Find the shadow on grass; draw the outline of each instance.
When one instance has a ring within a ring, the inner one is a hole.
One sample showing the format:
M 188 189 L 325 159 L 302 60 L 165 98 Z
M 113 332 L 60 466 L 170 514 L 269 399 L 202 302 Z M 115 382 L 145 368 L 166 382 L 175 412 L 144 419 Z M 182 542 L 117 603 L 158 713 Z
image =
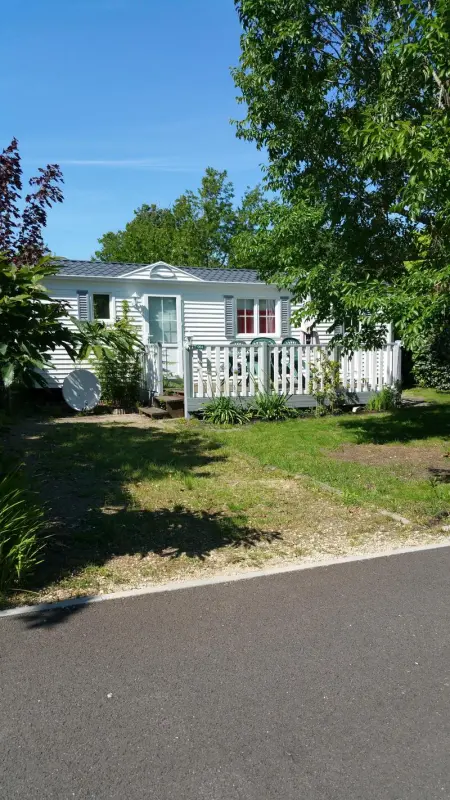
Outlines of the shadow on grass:
M 74 519 L 80 523 L 88 511 L 105 505 L 122 505 L 130 502 L 126 484 L 161 480 L 174 476 L 189 475 L 194 469 L 196 477 L 207 477 L 211 467 L 225 458 L 219 451 L 221 446 L 217 441 L 205 439 L 195 432 L 182 429 L 171 430 L 114 423 L 109 425 L 78 421 L 71 423 L 37 423 L 33 426 L 26 425 L 20 437 L 16 437 L 16 453 L 28 467 L 32 485 L 36 488 L 54 520 L 63 519 L 65 523 Z
M 388 414 L 378 415 L 363 415 L 339 421 L 339 425 L 353 433 L 358 444 L 387 444 L 395 442 L 409 442 L 415 440 L 422 440 L 435 437 L 450 437 L 450 405 L 436 405 L 424 407 L 401 408 Z
M 40 571 L 43 585 L 66 574 L 76 573 L 86 566 L 100 567 L 113 556 L 137 555 L 143 558 L 152 553 L 167 559 L 177 559 L 183 556 L 203 561 L 216 549 L 227 546 L 251 548 L 261 541 L 272 541 L 281 535 L 275 532 L 263 532 L 247 526 L 238 518 L 233 518 L 218 512 L 194 511 L 180 505 L 173 508 L 160 508 L 154 511 L 124 508 L 111 514 L 96 509 L 90 513 L 83 527 L 54 538 L 47 552 L 46 567 Z
M 431 479 L 439 483 L 446 483 L 446 484 L 450 483 L 450 469 L 434 468 L 430 467 L 428 470 Z
M 272 541 L 281 535 L 276 532 L 264 532 L 247 526 L 242 515 L 228 516 L 220 512 L 194 511 L 180 504 L 173 507 L 163 507 L 152 510 L 137 508 L 129 494 L 128 485 L 146 481 L 162 481 L 172 475 L 179 479 L 194 472 L 196 478 L 210 476 L 215 464 L 225 458 L 216 442 L 187 429 L 138 428 L 116 423 L 110 426 L 78 422 L 71 424 L 57 424 L 24 431 L 22 444 L 31 478 L 47 509 L 47 520 L 52 534 L 45 551 L 45 560 L 32 580 L 32 591 L 44 589 L 48 585 L 71 579 L 87 568 L 93 567 L 93 574 L 115 556 L 137 556 L 143 559 L 151 553 L 168 560 L 184 557 L 203 561 L 215 550 L 228 546 L 250 548 L 263 541 Z M 29 627 L 46 627 L 70 620 L 70 609 L 57 609 L 55 613 L 39 611 L 33 620 L 26 620 Z M 86 577 L 87 592 L 90 583 L 88 570 Z

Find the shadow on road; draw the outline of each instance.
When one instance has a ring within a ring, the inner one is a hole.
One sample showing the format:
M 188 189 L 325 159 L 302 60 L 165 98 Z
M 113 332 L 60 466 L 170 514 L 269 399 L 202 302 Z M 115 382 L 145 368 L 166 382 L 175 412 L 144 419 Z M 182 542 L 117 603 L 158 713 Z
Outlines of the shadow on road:
M 50 628 L 68 621 L 75 614 L 83 610 L 85 606 L 84 602 L 83 604 L 74 605 L 69 607 L 62 607 L 50 609 L 36 610 L 35 612 L 22 616 L 21 620 L 28 629 L 43 628 Z

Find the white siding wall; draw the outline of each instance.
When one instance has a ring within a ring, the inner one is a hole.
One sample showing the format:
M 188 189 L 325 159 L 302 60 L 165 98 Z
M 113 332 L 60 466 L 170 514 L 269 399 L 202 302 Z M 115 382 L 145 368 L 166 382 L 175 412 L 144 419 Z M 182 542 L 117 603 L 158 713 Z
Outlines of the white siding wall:
M 285 296 L 286 292 L 279 293 L 276 288 L 260 284 L 243 284 L 231 283 L 214 286 L 208 285 L 185 288 L 184 294 L 184 322 L 185 334 L 193 337 L 194 343 L 205 344 L 224 344 L 229 341 L 225 335 L 225 318 L 224 295 L 231 296 L 235 299 L 273 299 L 277 300 L 276 313 L 276 334 L 269 336 L 276 339 L 281 339 L 281 327 L 279 300 L 281 296 Z M 258 333 L 239 336 L 237 332 L 234 338 L 249 342 Z
M 223 297 L 201 299 L 192 297 L 185 297 L 183 303 L 184 315 L 184 330 L 185 336 L 192 336 L 195 343 L 218 343 L 226 341 L 225 332 L 225 324 L 224 301 Z
M 315 344 L 326 345 L 331 339 L 333 334 L 328 332 L 331 322 L 316 323 L 313 328 L 313 338 L 312 343 Z M 309 325 L 305 320 L 300 327 L 291 326 L 291 335 L 298 338 L 302 332 L 307 332 Z M 292 305 L 291 311 L 293 312 L 301 307 L 298 305 Z
M 122 284 L 104 281 L 85 280 L 81 279 L 49 279 L 46 283 L 47 288 L 53 298 L 64 301 L 68 304 L 69 310 L 67 321 L 68 327 L 76 328 L 69 317 L 78 317 L 78 303 L 77 290 L 87 290 L 89 294 L 89 302 L 92 302 L 92 294 L 97 293 L 110 294 L 112 299 L 112 322 L 122 316 L 122 307 L 124 299 L 129 302 L 129 314 L 131 322 L 136 326 L 138 334 L 143 336 L 144 319 L 141 312 L 134 308 L 131 296 L 135 290 L 140 294 L 141 286 L 137 290 L 135 285 Z M 63 347 L 59 347 L 51 354 L 53 367 L 44 372 L 49 386 L 53 388 L 61 386 L 66 376 L 75 368 L 93 369 L 92 365 L 89 360 L 75 363 L 71 359 Z
M 143 317 L 141 311 L 135 308 L 132 300 L 128 297 L 119 297 L 115 296 L 115 319 L 120 319 L 123 315 L 123 303 L 125 299 L 128 303 L 128 315 L 130 321 L 136 329 L 136 331 L 142 338 L 143 334 Z
M 90 301 L 93 293 L 107 293 L 111 295 L 114 319 L 122 316 L 123 301 L 128 300 L 131 321 L 135 324 L 145 345 L 148 341 L 148 295 L 165 295 L 177 297 L 180 311 L 178 372 L 182 370 L 182 342 L 187 335 L 192 336 L 194 343 L 207 345 L 226 343 L 225 330 L 224 295 L 232 295 L 235 299 L 248 298 L 257 299 L 272 298 L 278 300 L 287 293 L 278 292 L 276 288 L 262 284 L 245 284 L 231 283 L 225 284 L 200 282 L 196 280 L 183 282 L 178 278 L 164 281 L 158 278 L 143 281 L 141 276 L 139 280 L 128 279 L 124 280 L 112 279 L 56 278 L 47 280 L 47 287 L 52 297 L 69 302 L 70 314 L 76 317 L 78 312 L 77 290 L 88 290 Z M 58 348 L 52 356 L 54 367 L 47 372 L 50 386 L 60 386 L 68 373 L 78 366 L 82 366 L 92 369 L 92 364 L 74 364 L 63 348 Z M 318 343 L 327 343 L 331 337 L 326 332 L 327 324 L 317 325 Z M 280 309 L 278 301 L 276 309 L 276 319 L 277 333 L 273 338 L 280 342 Z M 135 291 L 142 299 L 140 309 L 136 309 L 131 298 Z M 299 336 L 301 330 L 293 327 L 290 332 L 294 336 Z M 250 342 L 252 335 L 238 337 Z M 301 327 L 306 332 L 306 324 Z
M 64 379 L 75 367 L 73 362 L 63 347 L 59 347 L 51 354 L 52 358 L 53 367 L 43 372 L 50 387 L 56 387 L 62 383 Z M 51 292 L 52 296 L 56 299 L 65 301 L 68 305 L 69 311 L 67 319 L 67 324 L 69 328 L 75 329 L 76 326 L 71 322 L 70 317 L 78 317 L 78 300 L 77 295 L 73 296 L 69 288 L 61 287 L 60 291 Z

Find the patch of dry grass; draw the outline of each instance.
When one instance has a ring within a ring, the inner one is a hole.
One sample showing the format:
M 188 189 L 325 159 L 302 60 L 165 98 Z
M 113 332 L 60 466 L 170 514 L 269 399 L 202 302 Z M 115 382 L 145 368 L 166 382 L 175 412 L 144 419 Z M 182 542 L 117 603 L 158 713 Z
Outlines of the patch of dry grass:
M 385 508 L 423 525 L 430 525 L 450 514 L 450 466 L 448 457 L 450 437 L 450 394 L 439 395 L 438 402 L 433 403 L 428 389 L 429 405 L 401 408 L 390 412 L 374 414 L 345 414 L 320 418 L 311 417 L 279 423 L 262 423 L 246 426 L 241 430 L 230 429 L 226 436 L 218 432 L 217 437 L 233 450 L 255 458 L 259 464 L 273 465 L 291 474 L 300 474 L 327 485 L 343 493 L 346 499 L 357 505 Z
M 397 544 L 436 540 L 435 532 L 404 526 L 363 507 L 348 504 L 315 486 L 308 478 L 294 479 L 281 470 L 266 468 L 259 460 L 232 447 L 227 436 L 222 443 L 204 427 L 183 422 L 157 423 L 125 418 L 78 418 L 26 427 L 15 435 L 16 448 L 26 460 L 30 476 L 47 507 L 48 526 L 53 536 L 43 569 L 34 579 L 33 594 L 21 593 L 10 602 L 46 601 L 143 585 L 261 567 L 262 565 L 385 549 Z

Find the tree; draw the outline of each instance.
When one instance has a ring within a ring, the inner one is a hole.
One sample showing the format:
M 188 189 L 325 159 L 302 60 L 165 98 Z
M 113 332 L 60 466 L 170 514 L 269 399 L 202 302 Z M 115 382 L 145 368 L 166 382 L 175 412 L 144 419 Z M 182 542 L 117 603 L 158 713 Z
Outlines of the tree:
M 117 232 L 108 232 L 99 239 L 102 248 L 94 254 L 102 261 L 109 261 L 139 263 L 152 262 L 163 259 L 165 253 L 171 252 L 175 227 L 173 215 L 170 209 L 162 209 L 155 205 L 144 205 L 135 211 L 134 219 L 126 225 L 125 229 Z
M 245 193 L 240 207 L 234 207 L 234 187 L 227 177 L 227 172 L 207 168 L 197 192 L 189 190 L 178 197 L 170 208 L 160 208 L 156 205 L 143 205 L 135 211 L 134 218 L 126 225 L 124 230 L 104 234 L 99 240 L 101 247 L 94 255 L 102 261 L 117 261 L 136 263 L 150 263 L 161 260 L 180 265 L 212 267 L 231 266 L 241 266 L 236 258 L 233 243 L 236 236 L 249 225 L 248 206 L 262 200 L 262 193 L 259 187 Z
M 83 322 L 73 319 L 74 327 L 67 326 L 68 306 L 63 302 L 52 300 L 42 284 L 46 277 L 54 273 L 54 266 L 48 256 L 32 266 L 24 265 L 20 267 L 0 257 L 0 385 L 7 389 L 15 382 L 24 384 L 31 387 L 37 384 L 46 385 L 45 377 L 40 373 L 50 367 L 52 354 L 56 347 L 62 346 L 73 360 L 83 360 L 94 354 L 98 359 L 104 356 L 114 359 L 126 358 L 139 352 L 143 346 L 134 331 L 120 325 L 112 328 L 97 322 Z
M 426 331 L 444 329 L 449 316 L 450 250 L 450 9 L 447 0 L 377 0 L 368 3 L 363 0 L 235 0 L 243 27 L 241 61 L 233 76 L 247 106 L 247 118 L 238 123 L 238 135 L 268 149 L 267 185 L 280 193 L 280 201 L 267 202 L 258 212 L 252 237 L 241 233 L 238 244 L 243 257 L 261 265 L 263 276 L 293 290 L 297 300 L 304 303 L 300 316 L 344 323 L 344 340 L 349 346 L 378 344 L 384 335 L 380 324 L 393 320 L 406 343 L 414 347 Z
M 193 207 L 201 244 L 200 250 L 204 252 L 200 266 L 211 267 L 226 265 L 230 250 L 230 243 L 234 232 L 235 216 L 233 207 L 234 191 L 232 183 L 227 180 L 227 171 L 222 172 L 207 168 L 197 195 L 191 192 L 187 192 L 187 197 Z
M 55 301 L 51 301 L 41 282 L 46 276 L 53 273 L 54 269 L 48 261 L 44 259 L 33 266 L 24 265 L 18 266 L 5 258 L 0 258 L 0 383 L 7 389 L 14 381 L 33 386 L 36 382 L 45 385 L 45 379 L 37 370 L 44 370 L 50 365 L 51 353 L 58 346 L 63 346 L 72 359 L 76 359 L 78 340 L 74 333 L 60 320 L 67 312 L 65 304 Z
M 44 244 L 42 232 L 46 225 L 48 208 L 55 203 L 64 201 L 60 185 L 64 180 L 58 164 L 50 164 L 38 170 L 39 174 L 29 180 L 30 187 L 36 187 L 26 195 L 23 210 L 19 210 L 20 193 L 22 189 L 22 171 L 17 139 L 13 138 L 10 145 L 0 154 L 0 252 L 5 258 L 18 265 L 25 264 L 29 266 L 37 262 L 48 250 Z
M 44 382 L 36 369 L 44 369 L 49 363 L 48 351 L 53 350 L 59 345 L 64 346 L 71 357 L 76 356 L 76 339 L 69 329 L 61 323 L 61 317 L 66 311 L 65 305 L 56 301 L 51 301 L 41 282 L 44 277 L 54 271 L 43 257 L 45 250 L 42 231 L 46 224 L 46 209 L 56 202 L 62 202 L 63 197 L 60 185 L 63 180 L 59 166 L 53 163 L 38 171 L 38 176 L 31 178 L 29 182 L 33 189 L 25 198 L 22 212 L 19 207 L 22 184 L 22 170 L 17 141 L 15 137 L 0 155 L 0 386 L 9 387 L 14 380 L 32 384 L 34 380 Z
M 230 241 L 228 263 L 228 267 L 254 269 L 256 263 L 253 259 L 253 255 L 251 251 L 247 253 L 245 245 L 241 247 L 241 239 L 244 243 L 251 240 L 260 228 L 261 220 L 261 215 L 269 204 L 260 185 L 255 186 L 257 187 L 247 189 L 242 198 L 241 204 L 235 211 L 233 234 Z
M 62 176 L 57 164 L 39 170 L 39 176 L 30 179 L 30 185 L 37 188 L 26 196 L 22 211 L 19 210 L 20 192 L 22 188 L 22 172 L 17 140 L 13 139 L 11 143 L 0 155 L 0 390 L 9 388 L 14 381 L 33 386 L 37 383 L 45 386 L 46 380 L 39 371 L 48 368 L 51 363 L 51 353 L 59 346 L 63 346 L 72 359 L 85 358 L 91 351 L 98 355 L 105 351 L 119 353 L 136 349 L 139 340 L 132 332 L 111 330 L 98 323 L 77 323 L 73 329 L 67 326 L 68 307 L 65 303 L 51 299 L 41 281 L 56 271 L 50 257 L 44 255 L 47 250 L 43 238 L 47 208 L 63 199 L 60 187 Z

